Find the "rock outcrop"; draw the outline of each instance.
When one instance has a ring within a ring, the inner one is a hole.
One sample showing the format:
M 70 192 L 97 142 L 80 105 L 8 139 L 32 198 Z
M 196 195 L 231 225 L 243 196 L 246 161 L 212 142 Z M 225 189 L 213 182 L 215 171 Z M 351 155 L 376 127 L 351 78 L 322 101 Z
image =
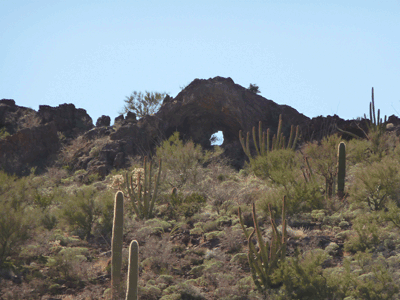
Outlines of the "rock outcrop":
M 226 156 L 231 159 L 232 165 L 238 168 L 242 166 L 245 159 L 238 137 L 239 131 L 248 132 L 262 120 L 263 130 L 270 128 L 273 134 L 277 129 L 279 114 L 283 115 L 283 132 L 288 136 L 291 125 L 300 125 L 302 141 L 319 140 L 325 136 L 338 132 L 345 138 L 351 138 L 343 130 L 361 136 L 366 129 L 365 122 L 351 120 L 347 121 L 335 116 L 308 118 L 293 108 L 286 105 L 280 105 L 259 95 L 235 83 L 231 78 L 216 77 L 208 79 L 196 79 L 191 83 L 174 98 L 167 96 L 164 100 L 159 111 L 153 115 L 146 116 L 138 120 L 134 113 L 128 113 L 126 117 L 122 115 L 114 119 L 114 126 L 110 126 L 110 118 L 106 116 L 99 117 L 94 127 L 91 119 L 83 109 L 76 109 L 73 104 L 64 104 L 57 107 L 41 106 L 38 113 L 31 109 L 16 106 L 14 100 L 0 100 L 0 167 L 11 173 L 23 174 L 33 166 L 48 166 L 61 145 L 60 136 L 69 142 L 79 135 L 82 147 L 76 147 L 74 155 L 67 165 L 73 170 L 86 169 L 88 174 L 96 173 L 104 178 L 112 169 L 126 167 L 130 157 L 137 155 L 148 155 L 159 144 L 178 130 L 182 139 L 190 139 L 208 150 L 211 146 L 210 137 L 218 131 L 223 131 L 224 141 L 222 147 Z M 392 116 L 393 123 L 400 123 L 398 118 Z
M 30 170 L 34 167 L 42 169 L 49 165 L 55 159 L 61 144 L 60 138 L 67 139 L 72 139 L 93 127 L 92 120 L 85 110 L 81 109 L 76 109 L 73 104 L 64 104 L 57 107 L 41 106 L 38 113 L 32 109 L 15 105 L 15 100 L 5 99 L 0 101 L 0 169 L 12 174 L 20 175 L 29 174 Z
M 110 126 L 110 124 L 111 120 L 109 116 L 103 115 L 102 116 L 98 118 L 96 123 L 96 127 L 109 126 Z
M 62 133 L 68 137 L 73 137 L 93 128 L 94 126 L 91 118 L 84 109 L 77 109 L 74 104 L 62 104 L 57 107 L 53 107 L 46 105 L 40 105 L 39 108 L 38 115 L 41 120 L 41 124 L 47 124 L 53 121 L 57 131 Z
M 207 80 L 196 79 L 191 83 L 174 98 L 166 96 L 160 109 L 156 114 L 142 118 L 136 123 L 126 124 L 118 129 L 109 137 L 113 140 L 124 140 L 124 151 L 127 155 L 142 154 L 150 150 L 161 141 L 167 138 L 176 131 L 180 131 L 180 136 L 184 139 L 191 139 L 196 143 L 207 149 L 211 147 L 210 137 L 218 131 L 223 131 L 224 141 L 222 147 L 235 166 L 239 168 L 243 163 L 244 157 L 238 137 L 239 131 L 249 132 L 261 120 L 265 131 L 268 127 L 275 132 L 277 128 L 279 115 L 283 114 L 284 130 L 287 135 L 291 125 L 304 124 L 310 119 L 287 105 L 279 105 L 274 102 L 254 93 L 236 83 L 230 78 L 216 77 Z
M 222 131 L 224 136 L 224 144 L 229 144 L 238 142 L 238 135 L 240 129 L 246 132 L 251 130 L 253 126 L 258 126 L 258 122 L 261 121 L 265 130 L 268 128 L 275 132 L 278 122 L 279 115 L 282 114 L 285 128 L 283 130 L 287 132 L 292 124 L 303 124 L 310 119 L 288 105 L 280 105 L 257 94 L 235 83 L 231 78 L 216 77 L 208 80 L 196 79 L 174 98 L 167 97 L 156 116 L 161 121 L 158 128 L 166 136 L 170 136 L 174 131 L 178 130 L 184 138 L 189 138 L 207 148 L 211 146 L 210 138 L 212 134 L 218 131 Z

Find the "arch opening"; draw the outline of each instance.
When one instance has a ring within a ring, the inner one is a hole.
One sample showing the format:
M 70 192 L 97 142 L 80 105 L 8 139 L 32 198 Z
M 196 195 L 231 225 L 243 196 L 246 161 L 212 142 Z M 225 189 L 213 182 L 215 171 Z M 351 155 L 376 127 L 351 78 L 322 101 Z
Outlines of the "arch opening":
M 218 131 L 214 133 L 213 133 L 210 138 L 211 146 L 219 146 L 223 144 L 224 140 L 224 136 L 223 131 Z

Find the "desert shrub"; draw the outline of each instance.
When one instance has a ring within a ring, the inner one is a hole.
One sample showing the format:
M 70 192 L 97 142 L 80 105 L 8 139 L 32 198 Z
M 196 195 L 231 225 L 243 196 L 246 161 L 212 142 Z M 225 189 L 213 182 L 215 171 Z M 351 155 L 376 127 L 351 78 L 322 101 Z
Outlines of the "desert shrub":
M 2 127 L 0 130 L 0 140 L 3 139 L 7 138 L 6 137 L 11 135 L 7 130 L 7 128 L 6 127 Z
M 400 228 L 400 208 L 396 202 L 392 200 L 387 203 L 387 209 L 386 211 L 382 211 L 382 216 L 383 220 L 391 222 L 395 227 Z
M 164 235 L 161 237 L 153 236 L 147 239 L 146 243 L 141 247 L 141 256 L 142 264 L 145 269 L 149 269 L 153 271 L 157 275 L 165 274 L 169 274 L 169 271 L 174 267 L 172 263 L 172 258 L 173 256 L 171 243 L 168 243 L 168 235 Z
M 208 151 L 203 151 L 200 145 L 196 145 L 190 140 L 185 142 L 179 139 L 179 132 L 175 132 L 170 138 L 162 143 L 156 150 L 156 156 L 161 159 L 166 171 L 164 172 L 165 180 L 170 186 L 179 188 L 188 183 L 196 184 L 199 179 L 200 169 L 202 168 L 202 164 L 212 157 L 212 152 Z
M 288 214 L 301 211 L 310 211 L 308 210 L 322 207 L 323 203 L 323 197 L 318 182 L 302 176 L 300 158 L 292 149 L 281 149 L 269 152 L 267 156 L 258 156 L 251 161 L 252 169 L 257 177 L 272 181 L 274 188 L 264 196 L 262 207 L 265 212 L 268 213 L 268 204 L 272 205 L 277 210 L 279 210 L 279 205 L 283 195 L 287 195 L 287 210 Z
M 97 202 L 99 209 L 99 213 L 93 230 L 96 235 L 102 235 L 100 236 L 111 238 L 113 224 L 114 210 L 114 197 L 112 191 L 107 191 L 99 194 L 97 198 Z
M 92 232 L 92 228 L 96 222 L 108 233 L 112 228 L 112 210 L 109 210 L 113 207 L 112 202 L 112 197 L 107 193 L 101 197 L 97 191 L 91 187 L 85 187 L 73 192 L 73 195 L 68 196 L 68 200 L 64 204 L 62 210 L 62 215 L 72 229 L 82 238 L 89 238 Z
M 226 227 L 224 231 L 226 233 L 222 236 L 221 240 L 221 244 L 222 248 L 224 248 L 227 253 L 236 253 L 240 252 L 245 241 L 245 237 L 243 233 L 243 230 L 239 227 L 234 228 L 230 227 Z
M 337 285 L 338 291 L 342 292 L 341 298 L 346 296 L 352 299 L 369 299 L 373 300 L 384 299 L 398 299 L 399 294 L 399 286 L 394 279 L 394 270 L 390 268 L 386 260 L 380 255 L 374 257 L 374 255 L 370 253 L 357 253 L 354 257 L 354 259 L 344 259 L 343 266 L 338 274 L 334 272 L 327 276 L 329 281 Z
M 10 255 L 17 254 L 20 247 L 26 240 L 29 236 L 29 231 L 36 225 L 34 221 L 31 217 L 31 213 L 32 209 L 29 205 L 32 201 L 31 193 L 33 193 L 33 188 L 31 182 L 32 176 L 20 179 L 15 176 L 8 175 L 2 171 L 0 171 L 0 266 L 4 263 L 6 258 Z
M 388 156 L 380 162 L 375 162 L 370 165 L 368 165 L 357 173 L 355 182 L 352 186 L 351 192 L 353 201 L 367 205 L 372 210 L 380 210 L 384 207 L 386 202 L 390 199 L 398 201 L 400 188 L 400 180 L 399 167 L 398 163 Z
M 29 218 L 28 219 L 27 214 L 28 208 L 24 205 L 18 205 L 16 206 L 2 198 L 0 201 L 0 266 L 2 265 L 7 257 L 12 254 L 16 254 L 19 248 L 26 240 L 29 236 L 29 231 L 31 226 Z
M 368 136 L 370 156 L 369 159 L 371 161 L 380 161 L 384 157 L 390 154 L 393 150 L 395 145 L 398 144 L 398 138 L 396 135 L 388 133 L 384 133 L 378 130 L 374 130 L 369 132 L 368 131 Z
M 267 156 L 258 156 L 251 161 L 251 166 L 253 171 L 255 175 L 263 179 L 269 179 L 274 183 L 286 187 L 297 179 L 297 175 L 295 171 L 299 169 L 299 163 L 296 154 L 293 150 L 289 149 L 281 149 L 269 152 Z
M 273 211 L 279 215 L 281 212 L 282 197 L 286 195 L 286 209 L 288 214 L 291 215 L 296 213 L 309 211 L 322 208 L 324 204 L 324 198 L 319 186 L 315 181 L 305 181 L 301 179 L 299 181 L 284 187 L 278 187 L 271 189 L 263 195 L 257 205 L 263 211 L 264 215 L 269 215 L 269 211 L 268 206 L 270 205 Z
M 166 212 L 166 216 L 170 219 L 176 219 L 180 216 L 184 216 L 185 218 L 189 218 L 198 213 L 205 204 L 206 200 L 204 196 L 198 193 L 192 193 L 185 196 L 181 193 L 176 193 L 178 194 L 173 194 L 169 195 L 169 201 L 168 206 Z
M 319 249 L 301 255 L 298 251 L 293 258 L 287 258 L 274 273 L 274 280 L 283 284 L 278 297 L 280 299 L 333 299 L 335 293 L 336 287 L 329 284 L 323 274 L 323 269 L 321 265 L 330 257 L 323 250 Z
M 338 135 L 332 135 L 323 139 L 320 144 L 316 143 L 318 142 L 308 143 L 304 150 L 305 154 L 309 159 L 308 161 L 312 168 L 312 172 L 323 177 L 325 180 L 326 185 L 326 189 L 325 193 L 330 197 L 333 195 L 334 189 L 335 178 L 337 174 L 337 149 L 341 139 Z
M 83 265 L 87 260 L 86 255 L 88 255 L 88 248 L 73 247 L 75 248 L 64 248 L 59 251 L 55 256 L 49 258 L 46 265 L 51 269 L 50 273 L 55 277 L 59 277 L 65 280 L 73 281 L 86 279 L 86 271 Z
M 358 251 L 366 251 L 375 247 L 384 239 L 384 232 L 381 226 L 380 222 L 379 215 L 375 213 L 366 213 L 360 212 L 357 216 L 353 221 L 353 233 L 349 235 L 347 240 L 344 246 L 345 251 L 349 251 L 354 253 Z
M 370 142 L 366 139 L 352 139 L 346 143 L 346 158 L 349 163 L 349 165 L 355 165 L 359 163 L 368 162 L 368 160 L 371 155 L 369 148 L 370 144 Z
M 57 192 L 45 193 L 39 193 L 39 191 L 36 191 L 36 192 L 33 199 L 33 204 L 34 206 L 37 210 L 37 216 L 38 220 L 40 220 L 41 225 L 48 230 L 51 230 L 55 228 L 58 223 L 58 220 L 56 216 L 53 212 L 50 207 L 53 203 Z
M 148 283 L 144 286 L 140 286 L 140 284 L 138 288 L 138 293 L 140 296 L 140 298 L 138 299 L 155 300 L 160 299 L 160 297 L 162 293 L 160 289 L 156 286 Z

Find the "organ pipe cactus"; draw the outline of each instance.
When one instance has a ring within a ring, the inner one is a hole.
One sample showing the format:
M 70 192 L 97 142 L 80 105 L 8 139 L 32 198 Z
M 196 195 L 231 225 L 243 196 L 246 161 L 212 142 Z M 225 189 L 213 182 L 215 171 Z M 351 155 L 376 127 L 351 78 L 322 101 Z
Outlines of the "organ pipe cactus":
M 134 211 L 139 219 L 149 219 L 153 217 L 153 211 L 155 202 L 157 195 L 160 179 L 160 175 L 162 166 L 161 158 L 159 161 L 159 165 L 158 174 L 154 178 L 154 183 L 152 183 L 152 163 L 147 161 L 147 156 L 144 159 L 144 168 L 143 180 L 141 172 L 139 172 L 136 179 L 136 183 L 134 183 L 133 175 L 129 177 L 128 173 L 125 174 L 125 180 L 126 186 L 129 196 L 131 200 Z
M 256 154 L 259 156 L 266 156 L 269 151 L 280 149 L 295 149 L 299 136 L 299 126 L 292 125 L 288 142 L 287 141 L 287 145 L 282 130 L 282 115 L 279 116 L 278 128 L 277 133 L 272 137 L 272 141 L 270 144 L 270 128 L 266 132 L 262 131 L 262 121 L 259 122 L 258 135 L 258 143 L 257 138 L 255 127 L 252 128 L 252 133 L 254 146 L 256 150 Z M 242 133 L 241 129 L 239 132 L 239 139 L 243 149 L 246 155 L 251 159 L 252 159 L 249 140 L 250 140 L 250 133 L 248 132 L 245 140 Z
M 128 278 L 127 281 L 127 289 L 126 300 L 137 300 L 138 298 L 138 292 L 139 262 L 138 258 L 139 246 L 137 240 L 133 240 L 130 245 L 129 254 Z
M 111 267 L 111 291 L 113 299 L 119 299 L 119 297 L 121 286 L 121 278 L 122 256 L 123 227 L 123 210 L 124 200 L 123 193 L 120 191 L 116 193 L 114 205 L 113 232 L 112 230 L 112 245 L 111 252 L 112 250 Z
M 369 115 L 370 117 L 367 123 L 368 131 L 369 132 L 373 131 L 377 131 L 381 134 L 385 132 L 386 127 L 385 126 L 386 121 L 387 123 L 387 118 L 385 114 L 384 120 L 383 122 L 381 117 L 380 119 L 380 109 L 378 109 L 377 114 L 377 116 L 375 111 L 374 94 L 374 89 L 372 86 L 371 97 L 371 101 L 369 107 Z M 366 115 L 364 113 L 364 118 L 367 119 Z
M 272 228 L 272 237 L 270 241 L 265 243 L 264 242 L 261 231 L 259 227 L 255 209 L 255 205 L 253 202 L 252 212 L 254 227 L 253 231 L 250 233 L 246 230 L 242 216 L 241 210 L 239 207 L 239 213 L 240 223 L 247 239 L 249 248 L 248 258 L 253 280 L 256 286 L 261 292 L 265 292 L 269 288 L 273 286 L 272 276 L 274 272 L 279 266 L 280 262 L 284 261 L 286 255 L 287 241 L 287 224 L 286 217 L 285 196 L 282 201 L 282 229 L 280 234 L 277 228 L 276 223 L 272 216 L 271 208 L 268 205 Z M 257 251 L 255 246 L 251 240 L 255 234 L 258 242 L 259 250 Z
M 346 150 L 345 143 L 341 142 L 338 147 L 338 157 L 337 186 L 337 191 L 338 197 L 342 199 L 344 196 L 345 181 L 346 169 Z

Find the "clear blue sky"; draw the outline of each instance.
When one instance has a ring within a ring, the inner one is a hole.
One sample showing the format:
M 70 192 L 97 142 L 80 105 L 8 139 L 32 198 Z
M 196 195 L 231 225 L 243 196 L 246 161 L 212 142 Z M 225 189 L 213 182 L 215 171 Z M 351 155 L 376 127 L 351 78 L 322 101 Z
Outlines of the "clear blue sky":
M 0 0 L 0 98 L 12 98 L 19 105 L 37 109 L 40 104 L 55 106 L 64 103 L 74 103 L 76 107 L 86 109 L 95 124 L 98 117 L 104 114 L 114 119 L 123 108 L 125 97 L 136 91 L 153 91 L 166 92 L 175 97 L 183 87 L 196 78 L 206 79 L 217 76 L 230 77 L 237 83 L 245 87 L 254 82 L 260 87 L 261 95 L 280 104 L 288 104 L 309 117 L 336 114 L 345 119 L 354 118 L 367 114 L 372 85 L 375 89 L 375 100 L 382 113 L 400 115 L 400 1 L 371 1 L 365 0 L 337 1 L 237 1 L 233 0 L 173 1 L 117 1 L 54 0 L 40 1 Z

